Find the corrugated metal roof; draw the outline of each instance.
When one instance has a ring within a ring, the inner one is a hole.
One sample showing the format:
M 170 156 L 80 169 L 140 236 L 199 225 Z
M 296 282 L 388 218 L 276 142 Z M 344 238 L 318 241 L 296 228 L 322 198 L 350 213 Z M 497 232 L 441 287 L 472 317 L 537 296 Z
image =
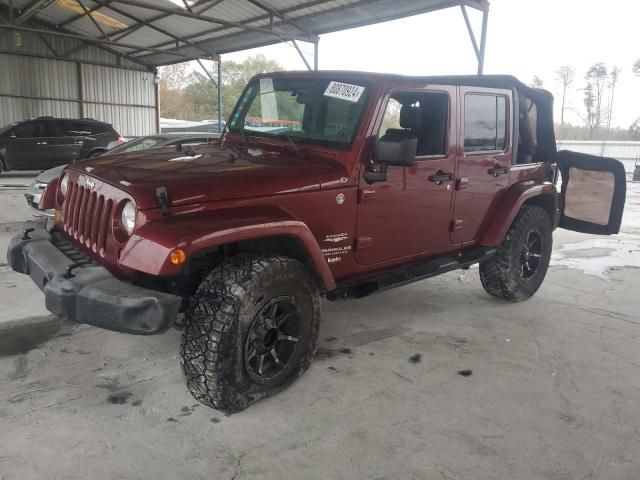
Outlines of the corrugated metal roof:
M 50 26 L 49 35 L 69 38 L 73 35 L 111 51 L 119 52 L 127 58 L 151 66 L 155 66 L 198 58 L 209 58 L 216 55 L 292 40 L 314 41 L 318 35 L 410 16 L 461 5 L 484 10 L 489 8 L 488 0 L 215 0 L 187 0 L 187 7 L 178 0 L 13 0 L 14 28 L 26 31 Z M 8 13 L 10 0 L 0 0 L 0 4 Z M 0 22 L 0 33 L 8 27 Z

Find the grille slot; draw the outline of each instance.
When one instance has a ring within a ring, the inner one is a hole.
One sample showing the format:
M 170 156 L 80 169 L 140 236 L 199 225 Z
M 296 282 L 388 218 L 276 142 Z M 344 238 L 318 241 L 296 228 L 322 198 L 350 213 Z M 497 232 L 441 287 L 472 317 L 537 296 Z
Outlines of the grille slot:
M 67 201 L 64 207 L 64 217 L 63 230 L 71 237 L 91 250 L 104 256 L 114 203 L 112 199 L 108 199 L 74 182 L 69 182 Z

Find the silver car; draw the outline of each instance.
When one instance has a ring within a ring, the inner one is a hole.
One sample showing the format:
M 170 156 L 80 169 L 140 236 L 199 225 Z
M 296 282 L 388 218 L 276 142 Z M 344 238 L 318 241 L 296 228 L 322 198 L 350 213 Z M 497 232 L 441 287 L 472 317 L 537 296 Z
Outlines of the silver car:
M 220 137 L 220 133 L 208 133 L 167 133 L 149 136 L 139 137 L 115 147 L 102 154 L 103 156 L 136 152 L 170 146 L 175 146 L 180 149 L 183 146 L 195 145 L 214 141 Z M 51 210 L 42 210 L 38 207 L 43 192 L 47 185 L 61 174 L 66 165 L 63 165 L 44 171 L 37 177 L 31 186 L 30 191 L 25 194 L 26 201 L 34 210 L 34 215 L 52 217 L 55 213 Z

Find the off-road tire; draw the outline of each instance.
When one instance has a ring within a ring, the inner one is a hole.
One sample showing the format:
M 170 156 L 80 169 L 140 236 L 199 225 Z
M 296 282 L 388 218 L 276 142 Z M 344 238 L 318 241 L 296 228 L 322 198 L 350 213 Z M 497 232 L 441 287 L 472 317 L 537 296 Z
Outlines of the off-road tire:
M 549 216 L 545 210 L 536 206 L 526 205 L 521 208 L 503 241 L 492 258 L 480 264 L 480 276 L 481 282 L 486 292 L 494 296 L 513 302 L 520 302 L 526 300 L 535 294 L 541 285 L 547 272 L 552 250 L 552 228 Z M 533 231 L 538 233 L 542 243 L 540 261 L 535 272 L 530 277 L 525 279 L 521 273 L 521 256 L 524 255 L 525 242 L 529 239 Z
M 275 393 L 283 389 L 308 368 L 316 349 L 320 319 L 320 302 L 317 282 L 307 268 L 299 261 L 279 255 L 255 255 L 241 254 L 226 260 L 209 274 L 192 297 L 187 312 L 180 353 L 182 370 L 188 388 L 196 400 L 208 406 L 230 413 L 239 411 L 261 398 Z M 269 383 L 258 383 L 251 377 L 245 364 L 245 351 L 248 333 L 258 315 L 270 302 L 282 298 L 290 300 L 298 315 L 301 333 L 287 368 L 283 369 L 281 378 Z

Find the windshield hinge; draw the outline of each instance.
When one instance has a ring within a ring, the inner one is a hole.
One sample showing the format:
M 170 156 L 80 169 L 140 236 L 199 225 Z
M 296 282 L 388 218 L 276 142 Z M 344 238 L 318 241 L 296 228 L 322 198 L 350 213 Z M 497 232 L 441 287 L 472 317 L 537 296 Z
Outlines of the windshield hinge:
M 171 204 L 169 196 L 166 187 L 162 186 L 163 187 L 157 187 L 155 191 L 156 198 L 158 202 L 161 209 L 161 215 L 165 216 L 171 214 L 170 204 Z

